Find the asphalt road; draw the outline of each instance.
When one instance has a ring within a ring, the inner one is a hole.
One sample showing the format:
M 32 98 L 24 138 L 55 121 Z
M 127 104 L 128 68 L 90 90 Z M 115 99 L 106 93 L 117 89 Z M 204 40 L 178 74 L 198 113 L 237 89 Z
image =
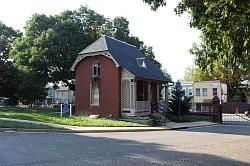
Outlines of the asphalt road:
M 224 165 L 228 166 L 233 165 L 250 165 L 250 125 L 222 125 L 218 126 L 201 127 L 175 131 L 171 130 L 167 131 L 143 132 L 106 133 L 87 134 L 57 133 L 0 133 L 0 166 L 19 166 L 23 165 L 28 166 L 60 166 L 65 165 L 69 166 L 78 165 L 103 165 L 107 166 L 114 165 L 172 165 L 176 166 L 183 165 Z

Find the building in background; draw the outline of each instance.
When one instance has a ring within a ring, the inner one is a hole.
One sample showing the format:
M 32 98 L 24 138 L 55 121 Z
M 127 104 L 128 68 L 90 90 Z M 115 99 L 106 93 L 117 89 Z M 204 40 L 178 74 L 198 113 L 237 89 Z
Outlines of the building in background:
M 67 103 L 73 103 L 75 102 L 75 98 L 74 91 L 70 90 L 68 86 L 59 86 L 59 88 L 55 90 L 54 94 L 55 96 L 55 102 L 56 104 Z
M 219 80 L 216 80 L 212 81 L 206 81 L 194 82 L 193 85 L 194 96 L 193 99 L 193 108 L 191 108 L 195 111 L 198 111 L 207 112 L 211 110 L 211 103 L 214 96 L 218 96 L 220 100 L 220 104 L 221 103 L 227 102 L 227 84 L 223 83 Z
M 185 94 L 185 96 L 190 97 L 194 96 L 193 95 L 193 82 L 181 82 L 182 90 L 184 90 Z
M 64 103 L 73 103 L 75 102 L 75 98 L 74 91 L 70 90 L 69 87 L 62 85 L 61 85 L 56 88 L 54 86 L 50 86 L 46 87 L 48 88 L 48 94 L 46 102 L 46 105 L 58 105 Z

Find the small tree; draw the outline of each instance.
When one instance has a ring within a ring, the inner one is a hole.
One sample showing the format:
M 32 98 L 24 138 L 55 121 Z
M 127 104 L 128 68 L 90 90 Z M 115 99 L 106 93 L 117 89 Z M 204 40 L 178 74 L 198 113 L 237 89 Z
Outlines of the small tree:
M 175 85 L 171 93 L 172 93 L 170 100 L 170 109 L 173 111 L 170 111 L 171 114 L 175 116 L 178 116 L 179 114 L 179 109 L 180 111 L 180 115 L 183 116 L 188 114 L 190 109 L 192 105 L 191 106 L 191 101 L 192 97 L 190 97 L 184 96 L 184 90 L 182 90 L 182 87 L 178 88 L 176 85 L 179 83 L 180 84 L 179 80 Z M 180 106 L 180 110 L 179 108 Z

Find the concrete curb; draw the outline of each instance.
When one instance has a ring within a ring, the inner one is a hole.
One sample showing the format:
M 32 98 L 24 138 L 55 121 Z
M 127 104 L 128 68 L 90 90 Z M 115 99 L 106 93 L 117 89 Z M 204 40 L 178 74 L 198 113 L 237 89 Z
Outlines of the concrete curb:
M 69 130 L 51 129 L 35 129 L 17 128 L 0 128 L 0 132 L 32 132 L 53 132 L 70 133 L 99 133 L 116 132 L 140 132 L 155 131 L 172 130 L 167 128 L 161 129 L 112 129 L 108 130 L 108 129 L 103 130 L 100 126 L 100 130 Z
M 167 128 L 157 129 L 147 129 L 143 128 L 139 129 L 132 129 L 134 128 L 128 129 L 104 129 L 104 130 L 100 128 L 100 130 L 78 130 L 75 132 L 80 133 L 100 133 L 115 132 L 141 132 L 156 131 L 160 131 L 171 130 Z
M 12 121 L 23 122 L 37 124 L 47 125 L 55 128 L 50 129 L 37 129 L 17 128 L 0 128 L 0 132 L 52 132 L 73 133 L 97 133 L 118 132 L 138 132 L 157 131 L 174 130 L 178 130 L 196 127 L 209 126 L 214 125 L 218 125 L 218 124 L 206 122 L 194 122 L 183 124 L 185 123 L 176 123 L 170 122 L 172 123 L 168 125 L 170 126 L 154 127 L 86 127 L 72 126 L 56 124 L 40 122 L 25 120 L 14 119 L 6 118 L 0 118 L 1 120 Z
M 72 133 L 75 131 L 70 130 L 54 129 L 36 129 L 20 128 L 0 128 L 0 132 L 11 132 L 9 133 L 14 132 L 63 132 L 68 133 Z
M 221 125 L 219 124 L 215 123 L 217 124 L 212 124 L 200 125 L 190 126 L 176 127 L 171 128 L 168 130 L 178 130 L 192 128 L 201 127 L 212 126 L 217 125 Z
M 104 130 L 100 128 L 99 130 L 74 130 L 50 129 L 34 129 L 16 128 L 0 128 L 0 132 L 9 132 L 7 133 L 16 132 L 36 132 L 51 133 L 55 132 L 66 133 L 100 133 L 117 132 L 141 132 L 158 131 L 175 130 L 187 129 L 190 128 L 201 127 L 217 125 L 219 124 L 210 124 L 212 125 L 208 125 L 192 126 L 186 126 L 178 127 L 168 128 L 162 127 L 164 128 L 150 129 L 143 128 L 139 129 L 132 129 L 134 128 L 128 129 L 106 129 Z

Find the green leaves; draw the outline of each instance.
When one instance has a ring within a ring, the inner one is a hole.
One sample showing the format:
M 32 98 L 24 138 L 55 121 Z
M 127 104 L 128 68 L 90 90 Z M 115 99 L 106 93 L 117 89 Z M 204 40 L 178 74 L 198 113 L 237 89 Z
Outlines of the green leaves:
M 10 99 L 9 102 L 10 102 L 9 104 L 13 105 L 17 104 L 18 96 L 18 72 L 16 68 L 15 68 L 11 62 L 6 62 L 0 61 L 0 97 L 6 97 Z
M 127 41 L 130 33 L 129 27 L 129 23 L 126 18 L 122 17 L 116 17 L 115 19 L 114 17 L 113 24 L 114 28 L 114 32 L 113 34 L 114 38 L 124 41 Z
M 250 78 L 250 52 L 249 54 L 250 48 L 250 5 L 249 0 L 182 0 L 175 9 L 176 14 L 179 15 L 183 14 L 184 12 L 188 12 L 190 16 L 190 27 L 196 28 L 202 31 L 201 42 L 199 45 L 194 45 L 190 52 L 195 55 L 195 64 L 198 66 L 192 71 L 187 73 L 186 79 L 196 80 L 219 79 L 223 80 L 228 84 L 229 90 L 229 99 L 234 100 L 235 96 L 242 96 L 235 98 L 245 101 L 246 93 L 242 93 L 247 85 L 242 83 Z M 164 0 L 144 0 L 144 2 L 148 3 L 154 10 L 162 5 L 165 5 Z
M 9 57 L 9 53 L 11 46 L 11 45 L 16 38 L 21 36 L 21 32 L 17 31 L 12 28 L 7 26 L 0 21 L 0 61 L 8 61 Z
M 155 9 L 156 11 L 159 7 L 164 6 L 166 5 L 166 1 L 164 0 L 143 0 L 143 2 L 148 3 L 151 7 L 151 9 L 155 11 Z
M 183 96 L 184 95 L 185 94 L 184 90 L 179 90 L 175 85 L 171 91 L 171 95 L 172 93 L 170 100 L 170 105 L 169 105 L 171 110 L 173 111 L 171 112 L 170 113 L 176 116 L 178 116 L 178 112 L 180 108 L 180 114 L 181 116 L 186 115 L 189 113 L 189 109 L 191 109 L 191 101 L 192 97 L 186 97 L 188 96 Z M 183 97 L 183 100 L 181 100 L 181 97 L 182 95 Z M 180 89 L 182 88 L 181 86 Z
M 9 104 L 13 105 L 17 103 L 18 97 L 18 71 L 11 61 L 9 54 L 13 41 L 20 36 L 22 36 L 20 32 L 15 30 L 12 28 L 7 26 L 1 22 L 0 23 L 0 97 L 5 97 L 9 98 Z
M 196 56 L 195 61 L 199 68 L 203 69 L 203 72 L 207 70 L 207 72 L 211 74 L 210 79 L 219 78 L 223 80 L 228 84 L 229 88 L 229 99 L 233 100 L 234 96 L 245 86 L 242 86 L 242 82 L 249 79 L 249 74 L 244 71 L 250 70 L 249 65 L 248 66 L 250 57 L 249 52 L 249 42 L 250 34 L 249 29 L 250 21 L 250 15 L 246 13 L 249 3 L 248 1 L 204 1 L 206 7 L 203 15 L 197 18 L 196 23 L 197 21 L 199 26 L 194 26 L 202 31 L 202 41 L 200 45 L 192 48 L 190 52 Z M 242 93 L 241 92 L 242 99 L 245 99 L 240 101 L 246 101 L 244 96 L 247 95 Z M 221 64 L 219 68 L 217 65 L 217 69 L 214 68 L 216 64 Z M 201 21 L 203 16 L 207 21 L 205 22 Z M 186 4 L 188 8 L 191 4 Z M 216 73 L 216 69 L 220 73 Z
M 74 90 L 74 86 L 69 81 L 75 77 L 70 71 L 71 66 L 78 55 L 78 53 L 93 42 L 103 34 L 110 35 L 118 39 L 134 45 L 139 49 L 148 55 L 151 59 L 155 58 L 152 48 L 145 46 L 143 42 L 138 39 L 140 38 L 130 35 L 129 23 L 125 17 L 117 17 L 113 20 L 109 19 L 82 5 L 78 10 L 72 11 L 67 10 L 55 16 L 47 16 L 43 14 L 34 14 L 25 26 L 25 34 L 13 44 L 11 54 L 15 63 L 23 72 L 30 73 L 36 73 L 38 78 L 43 78 L 42 82 L 46 85 L 47 82 L 57 82 L 62 81 Z M 156 61 L 160 65 L 160 63 Z
M 112 20 L 107 18 L 84 6 L 82 6 L 77 10 L 72 11 L 67 10 L 57 15 L 52 16 L 48 16 L 44 14 L 34 14 L 26 23 L 25 28 L 25 32 L 23 35 L 0 22 L 0 61 L 6 61 L 10 58 L 12 59 L 14 64 L 4 68 L 0 73 L 6 78 L 11 78 L 8 80 L 0 80 L 11 83 L 18 82 L 18 86 L 15 95 L 18 94 L 18 98 L 23 101 L 27 100 L 32 101 L 43 98 L 45 95 L 45 87 L 48 82 L 57 82 L 62 81 L 74 91 L 74 85 L 69 81 L 75 77 L 70 71 L 71 66 L 78 55 L 78 53 L 92 43 L 103 34 L 109 35 L 123 41 L 134 45 L 152 59 L 153 59 L 160 68 L 160 63 L 155 60 L 155 56 L 152 47 L 144 45 L 144 43 L 137 37 L 130 34 L 129 25 L 129 21 L 123 17 L 117 17 Z M 16 73 L 16 77 L 7 76 L 8 71 L 12 71 L 13 67 Z

